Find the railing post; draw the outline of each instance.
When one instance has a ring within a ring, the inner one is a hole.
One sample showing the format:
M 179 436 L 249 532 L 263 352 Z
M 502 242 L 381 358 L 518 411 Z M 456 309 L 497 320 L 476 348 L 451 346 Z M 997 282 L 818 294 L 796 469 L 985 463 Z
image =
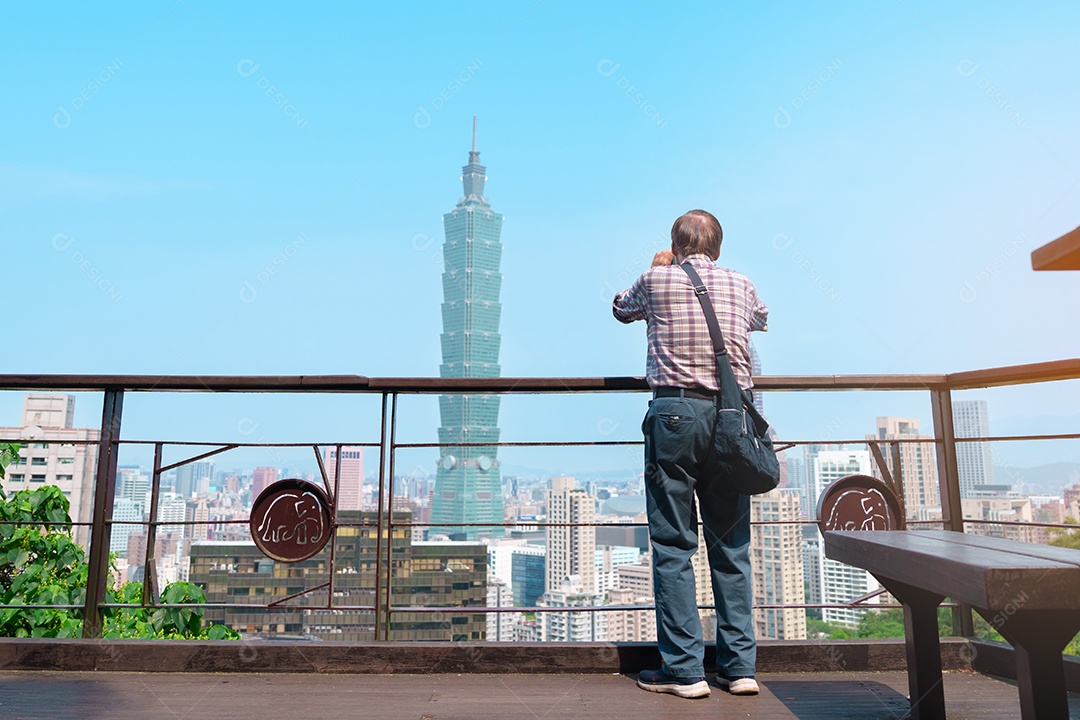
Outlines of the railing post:
M 333 493 L 331 497 L 332 515 L 332 523 L 329 558 L 329 577 L 327 609 L 333 609 L 335 588 L 335 576 L 337 572 L 336 557 L 336 546 L 338 542 L 338 522 L 340 506 L 340 485 L 342 461 L 342 444 L 335 445 L 336 460 L 333 487 Z M 320 461 L 320 471 L 326 481 L 325 469 Z M 316 448 L 316 455 L 318 459 L 318 452 Z
M 373 641 L 379 641 L 381 633 L 383 609 L 381 601 L 382 591 L 382 534 L 384 526 L 381 506 L 384 489 L 388 448 L 387 428 L 388 422 L 387 412 L 388 402 L 388 394 L 383 392 L 382 401 L 378 486 L 376 501 L 376 540 L 374 594 L 374 626 Z
M 146 549 L 144 561 L 144 573 L 142 599 L 143 607 L 158 603 L 158 585 L 156 571 L 156 548 L 158 521 L 158 512 L 163 443 L 155 443 L 154 462 L 151 490 L 150 516 L 147 531 Z
M 947 389 L 931 391 L 940 498 L 944 527 L 950 531 L 963 532 L 963 518 L 959 484 L 958 469 L 951 397 L 951 391 Z
M 392 397 L 390 420 L 390 438 L 388 450 L 388 469 L 386 487 L 380 486 L 379 510 L 385 502 L 387 519 L 385 527 L 387 534 L 386 561 L 385 613 L 386 617 L 384 633 L 384 640 L 389 641 L 390 637 L 392 616 L 393 543 L 393 503 L 396 437 L 396 422 L 398 399 L 398 394 L 394 393 Z
M 95 485 L 87 583 L 83 615 L 83 638 L 99 638 L 102 633 L 103 622 L 101 605 L 105 602 L 108 579 L 112 510 L 115 497 L 118 459 L 118 443 L 121 427 L 123 391 L 106 389 L 104 393 L 103 412 L 99 439 L 98 462 Z
M 951 390 L 946 388 L 931 391 L 940 498 L 944 527 L 949 530 L 959 532 L 964 531 L 952 406 Z M 952 610 L 952 621 L 954 632 L 963 637 L 974 636 L 972 609 L 964 604 L 959 604 Z

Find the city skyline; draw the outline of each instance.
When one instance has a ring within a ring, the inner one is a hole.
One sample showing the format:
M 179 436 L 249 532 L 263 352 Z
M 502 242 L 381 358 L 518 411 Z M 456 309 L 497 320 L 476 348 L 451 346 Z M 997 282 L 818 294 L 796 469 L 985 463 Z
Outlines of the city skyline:
M 514 241 L 505 252 L 501 358 L 503 376 L 627 376 L 644 372 L 645 332 L 627 332 L 610 318 L 610 295 L 631 283 L 666 242 L 672 220 L 693 206 L 709 209 L 725 226 L 722 263 L 750 276 L 770 309 L 770 331 L 754 338 L 766 374 L 950 372 L 1080 356 L 1080 338 L 1069 332 L 1080 289 L 1068 274 L 1032 272 L 1029 251 L 1075 227 L 1080 215 L 1080 141 L 1074 132 L 1080 100 L 1065 92 L 1080 53 L 1066 30 L 1080 20 L 1080 8 L 1060 3 L 1028 6 L 840 3 L 826 19 L 810 8 L 628 6 L 617 12 L 555 0 L 539 5 L 483 4 L 469 26 L 477 42 L 461 43 L 459 10 L 438 5 L 418 14 L 402 44 L 395 9 L 327 5 L 320 13 L 187 3 L 163 15 L 149 8 L 72 8 L 58 17 L 34 5 L 5 6 L 0 13 L 6 27 L 28 28 L 3 47 L 22 72 L 7 90 L 9 112 L 0 119 L 0 208 L 17 266 L 5 286 L 26 312 L 64 319 L 83 312 L 96 320 L 34 335 L 34 353 L 8 353 L 2 368 L 9 372 L 210 375 L 247 374 L 433 376 L 438 359 L 441 210 L 473 115 L 484 119 L 484 149 L 500 159 L 494 187 Z M 356 420 L 376 399 L 157 396 L 125 399 L 125 433 L 149 438 L 232 440 L 377 438 L 377 420 Z M 863 394 L 774 393 L 764 399 L 779 436 L 811 440 L 864 426 L 857 419 L 895 414 L 931 427 L 926 395 L 897 393 L 888 406 Z M 504 437 L 539 424 L 582 437 L 618 422 L 614 436 L 634 437 L 646 398 L 574 400 L 573 411 L 506 398 L 499 411 Z M 1061 433 L 1076 427 L 1080 381 L 991 392 L 994 430 L 1009 430 L 998 418 L 1030 418 Z M 687 26 L 724 28 L 725 44 L 654 42 Z M 430 439 L 439 423 L 434 400 L 405 429 Z M 3 394 L 0 412 L 12 416 L 22 399 Z M 390 269 L 404 266 L 416 282 L 405 283 Z M 1015 330 L 1011 342 L 992 342 L 1006 326 Z
M 990 442 L 994 481 L 1031 493 L 1040 494 L 1056 492 L 1074 482 L 1080 463 L 1074 460 L 1061 461 L 1043 456 L 1045 442 L 1029 441 L 1020 443 Z M 170 477 L 175 473 L 176 491 L 187 497 L 199 478 L 210 478 L 208 468 L 217 467 L 216 476 L 223 477 L 231 473 L 253 476 L 260 466 L 277 470 L 279 477 L 319 477 L 319 468 L 308 447 L 300 458 L 288 453 L 282 448 L 240 448 L 225 452 L 208 461 L 198 461 L 184 465 L 166 475 Z M 632 447 L 630 455 L 624 450 L 619 454 L 620 463 L 606 466 L 601 469 L 578 468 L 561 462 L 545 466 L 538 464 L 500 463 L 507 477 L 536 478 L 564 475 L 610 481 L 639 481 L 640 468 L 636 462 L 638 449 Z M 366 455 L 363 448 L 346 446 L 342 449 L 361 457 L 349 460 L 349 470 L 343 476 L 351 482 L 372 482 L 377 478 L 376 451 Z M 434 464 L 425 462 L 410 465 L 399 462 L 396 478 L 409 482 L 434 478 L 437 468 Z M 152 455 L 148 452 L 141 457 L 131 451 L 131 446 L 122 446 L 120 467 L 140 468 L 148 472 L 152 466 Z M 78 414 L 87 393 L 64 393 L 63 397 L 81 400 L 67 409 L 65 422 L 71 422 L 76 429 L 98 431 L 93 425 L 83 426 Z M 858 436 L 880 439 L 881 427 L 872 435 L 864 432 L 873 428 L 868 418 L 845 446 L 866 448 Z M 165 462 L 177 461 L 170 453 L 185 457 L 194 454 L 182 446 L 170 448 L 167 444 Z M 993 408 L 983 399 L 956 402 L 958 408 L 981 406 L 984 414 Z M 23 428 L 14 423 L 23 416 L 22 410 L 8 421 L 8 435 L 16 439 Z M 322 451 L 327 467 L 329 480 L 333 482 L 333 463 L 325 455 L 331 449 L 325 446 Z M 31 396 L 50 397 L 40 393 L 19 393 L 20 404 Z M 802 450 L 795 456 L 788 450 L 789 461 L 802 464 Z M 995 436 L 1013 431 L 995 426 Z M 957 436 L 971 435 L 971 430 L 957 430 Z M 1016 452 L 1018 446 L 1032 446 L 1026 452 Z M 797 469 L 805 483 L 806 469 Z M 933 496 L 934 490 L 923 490 L 924 496 Z M 357 495 L 351 494 L 350 504 L 356 501 Z M 395 491 L 397 495 L 404 491 L 400 486 Z M 914 420 L 900 418 L 908 424 Z M 346 492 L 356 493 L 351 487 Z M 880 423 L 882 415 L 874 421 Z M 0 416 L 0 428 L 4 421 Z
M 402 484 L 393 500 L 395 545 L 412 557 L 403 577 L 416 577 L 406 594 L 420 606 L 451 596 L 464 605 L 454 622 L 400 621 L 390 631 L 404 638 L 442 640 L 452 638 L 497 641 L 652 641 L 650 563 L 648 538 L 626 522 L 644 523 L 646 503 L 625 497 L 637 490 L 637 478 L 605 483 L 560 476 L 547 478 L 509 477 L 500 490 L 514 527 L 505 538 L 486 533 L 465 541 L 449 541 L 438 532 L 425 534 L 434 481 Z M 213 459 L 201 459 L 163 474 L 158 494 L 156 539 L 151 557 L 147 528 L 152 475 L 139 466 L 119 466 L 110 541 L 119 580 L 152 581 L 156 588 L 179 580 L 197 582 L 214 598 L 289 594 L 299 581 L 315 590 L 328 557 L 311 558 L 307 565 L 293 566 L 262 556 L 251 539 L 246 521 L 254 498 L 284 475 L 273 465 L 256 466 L 249 474 L 218 469 Z M 804 611 L 803 603 L 839 604 L 873 591 L 878 584 L 868 573 L 823 557 L 810 499 L 847 474 L 880 474 L 869 450 L 823 444 L 806 447 L 799 461 L 808 471 L 793 474 L 791 486 L 752 498 L 751 513 L 756 522 L 751 541 L 756 626 L 760 638 L 804 639 L 828 627 L 854 628 L 868 608 L 824 608 L 819 615 Z M 1061 494 L 1025 496 L 999 483 L 974 485 L 975 496 L 961 498 L 961 508 L 970 533 L 1037 543 L 1048 543 L 1054 535 L 1039 523 L 1059 523 L 1080 513 L 1080 475 Z M 26 393 L 21 434 L 28 439 L 6 485 L 10 492 L 28 484 L 26 470 L 46 473 L 28 485 L 61 479 L 86 431 L 72 426 L 74 396 Z M 345 524 L 338 531 L 342 605 L 369 596 L 374 510 L 379 507 L 373 485 L 361 481 L 362 447 L 343 446 L 340 457 L 326 447 L 323 456 L 328 465 L 341 461 L 342 492 L 338 509 L 345 520 L 368 516 L 363 530 Z M 366 611 L 298 609 L 288 617 L 243 605 L 215 611 L 214 618 L 248 635 L 270 637 L 285 634 L 325 640 L 370 640 L 374 625 Z M 898 449 L 905 479 L 908 519 L 940 522 L 942 508 L 933 506 L 928 452 L 916 422 L 909 418 L 881 416 L 869 441 L 919 440 Z M 698 602 L 706 635 L 712 623 L 711 589 L 703 553 L 694 558 Z M 566 608 L 567 612 L 480 614 L 467 610 L 486 602 L 488 606 Z M 957 423 L 967 414 L 975 428 L 987 405 L 977 401 L 957 408 Z M 75 484 L 85 485 L 94 473 L 85 471 Z M 596 613 L 574 609 L 612 606 Z M 84 506 L 71 509 L 82 516 L 88 508 Z

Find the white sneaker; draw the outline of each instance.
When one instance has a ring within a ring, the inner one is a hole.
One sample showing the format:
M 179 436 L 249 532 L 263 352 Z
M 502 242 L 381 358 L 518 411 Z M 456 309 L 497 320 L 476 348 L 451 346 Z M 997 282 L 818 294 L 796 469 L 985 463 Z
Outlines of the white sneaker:
M 653 692 L 673 694 L 683 698 L 696 698 L 709 697 L 711 690 L 704 677 L 684 678 L 669 676 L 662 669 L 657 671 L 651 670 L 644 670 L 639 673 L 637 683 L 640 688 Z
M 755 695 L 759 693 L 759 687 L 755 679 L 751 677 L 740 678 L 733 681 L 718 675 L 717 680 L 720 687 L 728 690 L 731 695 Z

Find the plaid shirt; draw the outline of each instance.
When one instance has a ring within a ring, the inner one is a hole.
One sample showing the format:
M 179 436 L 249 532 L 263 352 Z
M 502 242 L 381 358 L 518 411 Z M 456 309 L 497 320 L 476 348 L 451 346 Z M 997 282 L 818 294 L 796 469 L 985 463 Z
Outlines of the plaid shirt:
M 714 354 L 706 320 L 688 275 L 679 266 L 657 266 L 649 269 L 628 289 L 616 294 L 613 301 L 613 315 L 623 323 L 646 319 L 648 348 L 646 375 L 650 388 L 671 387 L 719 391 Z M 740 387 L 748 389 L 753 386 L 748 333 L 754 330 L 767 330 L 768 309 L 759 298 L 751 281 L 740 273 L 719 267 L 704 254 L 695 254 L 686 258 L 698 272 L 709 291 L 733 369 Z

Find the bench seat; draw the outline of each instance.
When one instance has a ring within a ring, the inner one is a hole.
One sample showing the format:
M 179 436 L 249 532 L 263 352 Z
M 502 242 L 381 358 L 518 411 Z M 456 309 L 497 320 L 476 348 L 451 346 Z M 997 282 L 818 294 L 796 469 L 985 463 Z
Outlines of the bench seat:
M 904 606 L 906 642 L 913 718 L 945 718 L 936 609 L 945 597 L 971 605 L 1014 646 L 1023 719 L 1069 718 L 1061 650 L 1080 630 L 1080 551 L 948 531 L 829 531 L 825 533 L 825 556 L 868 571 Z

